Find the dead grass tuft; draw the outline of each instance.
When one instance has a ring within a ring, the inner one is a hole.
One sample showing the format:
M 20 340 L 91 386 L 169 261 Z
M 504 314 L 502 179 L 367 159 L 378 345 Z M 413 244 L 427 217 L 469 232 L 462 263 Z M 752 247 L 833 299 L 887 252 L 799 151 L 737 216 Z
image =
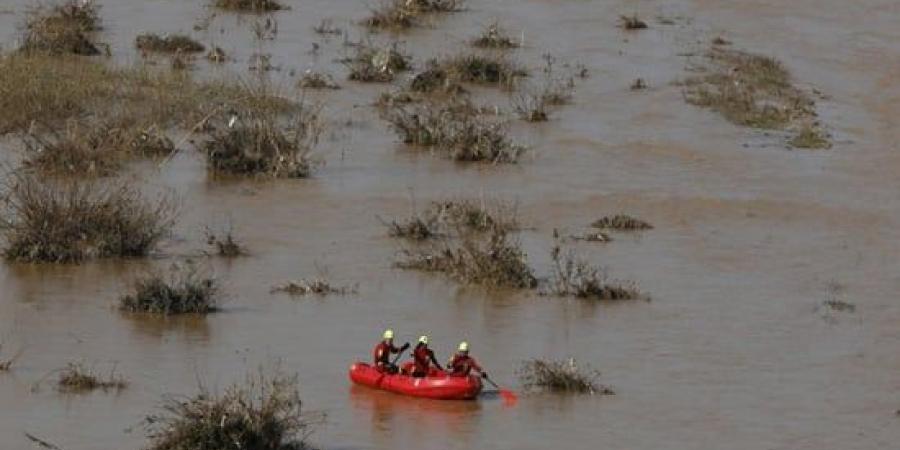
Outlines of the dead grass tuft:
M 52 6 L 39 6 L 29 11 L 25 23 L 20 50 L 27 53 L 36 52 L 46 52 L 52 54 L 100 55 L 98 46 L 91 37 L 91 33 L 100 28 L 99 7 L 92 1 L 69 0 Z
M 646 82 L 643 78 L 638 77 L 633 80 L 630 86 L 630 90 L 635 91 L 648 89 L 648 86 Z
M 387 109 L 384 116 L 405 143 L 433 149 L 457 161 L 503 163 L 515 163 L 526 149 L 508 139 L 505 124 L 492 122 L 479 115 L 477 109 L 467 102 L 455 102 L 448 104 L 427 103 L 412 105 L 396 105 Z
M 797 133 L 797 134 L 790 139 L 789 144 L 792 148 L 813 149 L 827 149 L 831 147 L 831 143 L 828 134 L 816 125 L 808 124 L 804 124 Z
M 120 390 L 126 388 L 128 384 L 126 380 L 115 372 L 115 368 L 112 369 L 108 376 L 104 377 L 96 373 L 90 368 L 81 363 L 69 363 L 60 373 L 57 387 L 59 391 L 69 393 L 77 393 L 90 391 L 100 389 L 105 391 L 112 390 Z
M 150 52 L 173 53 L 177 52 L 182 53 L 195 53 L 205 51 L 205 47 L 194 39 L 186 35 L 175 34 L 169 35 L 160 35 L 153 33 L 146 33 L 138 36 L 135 41 L 136 48 L 140 50 Z
M 382 0 L 380 4 L 371 9 L 370 16 L 363 21 L 363 25 L 375 29 L 381 29 L 398 31 L 408 29 L 417 25 L 417 20 L 421 14 L 455 12 L 463 9 L 464 0 Z
M 815 117 L 815 104 L 809 95 L 792 85 L 790 74 L 779 61 L 772 58 L 720 47 L 716 47 L 707 53 L 708 66 L 702 68 L 706 73 L 686 80 L 684 94 L 688 103 L 717 111 L 732 123 L 756 128 L 771 129 L 781 129 L 794 122 Z
M 397 73 L 411 69 L 410 57 L 401 52 L 399 44 L 395 43 L 388 46 L 378 47 L 362 43 L 356 46 L 356 54 L 344 62 L 349 68 L 349 79 L 354 81 L 367 82 L 389 82 L 393 80 Z
M 421 241 L 452 233 L 485 232 L 496 230 L 507 232 L 519 229 L 519 223 L 517 217 L 517 208 L 515 204 L 497 200 L 491 201 L 484 199 L 479 200 L 461 198 L 436 201 L 432 202 L 422 215 L 414 214 L 406 220 L 386 222 L 391 237 L 398 237 Z
M 243 12 L 255 12 L 253 13 L 276 11 L 287 8 L 282 3 L 276 0 L 215 0 L 213 4 L 219 8 L 227 10 Z
M 635 231 L 652 229 L 653 227 L 650 223 L 626 214 L 618 214 L 611 216 L 605 216 L 593 222 L 591 226 L 595 228 L 604 229 L 624 231 Z
M 573 251 L 567 252 L 564 256 L 558 246 L 552 250 L 552 257 L 554 264 L 554 272 L 549 281 L 545 294 L 560 296 L 569 296 L 579 298 L 607 301 L 629 300 L 645 298 L 634 283 L 616 283 L 608 281 L 605 271 L 591 265 L 587 262 L 577 258 Z
M 311 423 L 301 411 L 301 401 L 298 390 L 298 380 L 296 376 L 287 376 L 280 371 L 268 376 L 261 368 L 256 375 L 249 375 L 244 382 L 231 385 L 221 394 L 208 391 L 201 386 L 200 392 L 189 398 L 169 397 L 164 400 L 161 413 L 147 417 L 146 422 L 150 443 L 147 450 L 249 449 L 254 450 L 300 450 L 309 448 L 304 442 L 309 433 Z
M 512 86 L 517 79 L 528 75 L 527 71 L 500 55 L 493 55 L 470 53 L 472 54 L 461 54 L 441 62 L 440 66 L 446 70 L 449 77 L 462 82 L 488 84 L 500 84 L 506 86 Z
M 78 262 L 92 258 L 145 256 L 160 239 L 168 233 L 174 221 L 175 209 L 171 201 L 165 198 L 154 201 L 147 201 L 137 189 L 123 184 L 71 181 L 40 180 L 32 176 L 19 174 L 12 177 L 6 184 L 3 234 L 5 242 L 4 255 L 7 259 L 20 262 Z
M 285 293 L 292 296 L 302 296 L 314 294 L 322 296 L 329 295 L 344 295 L 355 294 L 357 290 L 356 286 L 336 286 L 324 278 L 318 277 L 316 278 L 295 280 L 272 288 L 271 293 Z
M 219 287 L 215 279 L 201 275 L 194 266 L 190 264 L 186 266 L 173 266 L 167 275 L 160 273 L 154 273 L 139 279 L 135 282 L 131 293 L 120 298 L 120 309 L 127 312 L 169 315 L 192 313 L 197 314 L 205 314 L 216 310 Z
M 302 178 L 310 176 L 315 166 L 310 154 L 318 142 L 322 127 L 317 108 L 305 105 L 300 105 L 285 119 L 280 118 L 275 112 L 265 109 L 246 109 L 242 112 L 223 117 L 210 139 L 203 146 L 207 159 L 209 169 L 216 173 L 238 175 L 261 175 L 282 178 Z
M 519 43 L 515 42 L 500 25 L 496 20 L 486 27 L 479 36 L 472 41 L 472 45 L 479 48 L 506 49 L 516 48 L 519 47 Z
M 234 237 L 233 228 L 229 225 L 224 227 L 220 231 L 216 231 L 209 227 L 206 228 L 205 232 L 207 244 L 215 249 L 217 255 L 231 258 L 233 257 L 244 256 L 249 253 L 243 244 Z
M 301 88 L 312 89 L 328 89 L 335 90 L 340 89 L 340 85 L 337 84 L 331 75 L 312 71 L 313 70 L 307 70 L 299 80 L 298 84 Z
M 599 371 L 586 367 L 580 367 L 573 358 L 566 361 L 550 361 L 535 359 L 523 363 L 518 372 L 521 381 L 526 390 L 543 390 L 562 393 L 583 393 L 605 395 L 613 395 L 614 391 L 609 387 L 601 385 L 597 381 L 600 375 Z
M 449 240 L 426 249 L 406 250 L 402 251 L 402 259 L 394 264 L 397 268 L 430 272 L 440 272 L 462 283 L 490 286 L 529 289 L 537 286 L 537 279 L 528 264 L 526 256 L 519 242 L 510 239 L 507 232 L 499 229 L 494 229 L 485 237 L 472 233 L 463 234 L 457 244 Z

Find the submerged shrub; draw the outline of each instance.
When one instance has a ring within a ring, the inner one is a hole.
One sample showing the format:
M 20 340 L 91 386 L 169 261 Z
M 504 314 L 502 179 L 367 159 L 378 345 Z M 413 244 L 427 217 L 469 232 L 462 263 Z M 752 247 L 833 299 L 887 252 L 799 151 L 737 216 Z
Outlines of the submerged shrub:
M 452 243 L 448 241 L 424 250 L 407 250 L 402 253 L 402 259 L 395 264 L 399 268 L 443 273 L 452 278 L 463 283 L 515 288 L 534 288 L 537 284 L 537 279 L 527 262 L 527 258 L 518 241 L 509 240 L 507 232 L 496 228 L 485 238 L 470 233 L 462 236 L 459 243 Z
M 309 155 L 318 142 L 321 126 L 317 110 L 301 104 L 286 120 L 287 125 L 282 125 L 279 116 L 270 111 L 249 109 L 240 114 L 233 115 L 221 124 L 203 146 L 208 166 L 213 172 L 240 175 L 264 175 L 274 177 L 301 178 L 310 176 L 315 165 Z
M 794 148 L 813 149 L 826 149 L 831 147 L 828 134 L 818 127 L 810 124 L 805 124 L 800 129 L 789 141 L 789 145 Z
M 512 231 L 518 228 L 515 205 L 498 201 L 490 202 L 484 199 L 476 200 L 464 199 L 450 199 L 432 202 L 427 210 L 421 215 L 414 214 L 406 220 L 387 222 L 390 237 L 400 237 L 415 240 L 424 240 L 447 234 L 452 231 L 465 232 L 485 232 L 495 230 Z
M 45 52 L 56 54 L 95 55 L 100 53 L 96 43 L 92 40 L 90 33 L 100 28 L 99 7 L 92 1 L 68 0 L 51 7 L 38 7 L 29 12 L 25 22 L 21 50 L 27 52 Z
M 176 52 L 189 53 L 203 52 L 205 48 L 204 46 L 190 37 L 185 35 L 176 34 L 163 36 L 153 33 L 145 33 L 138 36 L 135 41 L 135 46 L 140 50 L 151 52 L 163 52 L 172 53 Z
M 336 83 L 331 75 L 321 73 L 308 70 L 303 74 L 298 83 L 299 87 L 311 89 L 330 89 L 335 90 L 340 89 L 340 86 Z
M 165 400 L 160 414 L 149 416 L 146 420 L 150 442 L 148 450 L 297 450 L 308 448 L 304 441 L 310 432 L 311 424 L 302 412 L 297 376 L 288 376 L 278 372 L 268 377 L 261 369 L 257 375 L 248 376 L 243 384 L 233 384 L 220 394 L 201 389 L 195 396 L 184 398 L 172 397 Z
M 321 277 L 309 279 L 302 279 L 288 282 L 272 288 L 270 293 L 285 293 L 292 296 L 302 296 L 314 294 L 322 296 L 329 295 L 345 295 L 355 293 L 357 289 L 355 286 L 338 286 Z
M 216 251 L 219 256 L 228 257 L 234 257 L 247 255 L 248 253 L 244 246 L 234 237 L 233 232 L 230 227 L 219 232 L 215 232 L 210 228 L 206 228 L 206 233 L 207 245 L 212 246 Z
M 15 175 L 6 186 L 6 222 L 3 229 L 5 244 L 3 254 L 7 259 L 22 262 L 77 262 L 92 258 L 145 256 L 161 238 L 168 233 L 173 223 L 175 211 L 171 202 L 165 198 L 155 201 L 147 201 L 137 189 L 123 184 L 94 182 L 41 180 L 29 175 Z
M 103 377 L 96 373 L 82 363 L 69 363 L 65 368 L 60 371 L 58 382 L 58 390 L 64 392 L 73 393 L 91 391 L 96 389 L 109 390 L 120 390 L 127 387 L 127 380 L 116 374 L 114 368 L 107 377 Z
M 519 44 L 511 39 L 505 30 L 500 26 L 499 22 L 495 21 L 486 27 L 479 36 L 472 41 L 472 45 L 476 47 L 483 48 L 506 49 L 519 47 Z
M 815 103 L 806 93 L 793 86 L 789 72 L 780 62 L 772 58 L 716 46 L 707 53 L 708 66 L 702 68 L 706 73 L 686 80 L 684 94 L 688 103 L 714 110 L 731 122 L 740 125 L 768 129 L 780 129 L 798 120 L 807 119 L 815 116 Z
M 649 223 L 640 219 L 624 214 L 617 214 L 612 216 L 604 216 L 594 222 L 590 225 L 595 228 L 627 231 L 648 230 L 654 227 Z
M 169 315 L 191 313 L 205 314 L 216 310 L 219 288 L 215 279 L 200 275 L 193 266 L 181 267 L 175 266 L 167 277 L 159 273 L 155 273 L 137 280 L 134 285 L 131 293 L 121 297 L 120 308 L 124 311 L 130 312 L 160 314 Z
M 404 143 L 431 148 L 445 154 L 455 161 L 506 163 L 515 163 L 526 150 L 523 146 L 514 143 L 508 138 L 505 125 L 485 120 L 472 105 L 465 102 L 457 102 L 449 104 L 440 104 L 430 103 L 415 105 L 394 105 L 385 112 L 385 118 L 392 126 Z
M 518 372 L 521 381 L 526 390 L 543 390 L 554 392 L 582 393 L 608 395 L 614 394 L 613 390 L 606 386 L 600 385 L 597 381 L 601 373 L 588 367 L 580 367 L 573 358 L 566 361 L 550 361 L 535 359 L 523 363 Z
M 389 46 L 377 47 L 366 44 L 358 44 L 356 48 L 356 54 L 352 57 L 345 61 L 349 69 L 349 79 L 354 81 L 367 82 L 389 82 L 393 80 L 397 73 L 411 69 L 410 57 L 401 52 L 399 44 L 395 43 Z
M 586 261 L 578 259 L 572 251 L 562 256 L 559 246 L 552 250 L 552 257 L 554 264 L 554 271 L 548 283 L 546 294 L 561 296 L 568 296 L 587 299 L 615 301 L 645 298 L 634 283 L 623 283 L 609 282 L 604 271 L 587 263 Z
M 647 23 L 640 19 L 636 14 L 630 15 L 632 16 L 621 15 L 619 19 L 620 24 L 621 28 L 628 30 L 633 30 L 644 29 L 648 28 Z
M 461 54 L 443 61 L 439 65 L 447 71 L 449 76 L 462 82 L 490 84 L 512 85 L 518 78 L 527 76 L 529 72 L 501 56 L 472 53 L 470 54 Z
M 214 0 L 214 6 L 222 9 L 245 12 L 260 12 L 275 11 L 285 9 L 285 6 L 276 0 Z
M 371 9 L 370 16 L 363 21 L 363 25 L 371 28 L 380 29 L 406 29 L 414 26 L 414 21 L 418 11 L 406 4 L 413 3 L 406 0 L 382 0 L 380 4 Z

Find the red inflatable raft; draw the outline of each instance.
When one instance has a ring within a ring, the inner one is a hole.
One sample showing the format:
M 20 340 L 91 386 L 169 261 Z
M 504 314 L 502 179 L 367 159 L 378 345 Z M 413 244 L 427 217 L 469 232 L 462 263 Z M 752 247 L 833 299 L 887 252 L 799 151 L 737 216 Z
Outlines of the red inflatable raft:
M 357 362 L 350 367 L 349 374 L 351 381 L 357 384 L 405 395 L 434 399 L 447 400 L 464 400 L 473 399 L 478 396 L 482 388 L 481 380 L 475 376 L 450 376 L 444 372 L 435 369 L 425 378 L 415 378 L 402 374 L 386 374 L 378 371 L 371 365 L 361 362 Z

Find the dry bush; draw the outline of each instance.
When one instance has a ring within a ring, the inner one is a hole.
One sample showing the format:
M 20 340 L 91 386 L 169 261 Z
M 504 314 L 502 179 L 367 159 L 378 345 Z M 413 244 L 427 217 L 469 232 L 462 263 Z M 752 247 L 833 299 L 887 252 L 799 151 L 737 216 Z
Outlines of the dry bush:
M 249 375 L 243 384 L 237 383 L 230 386 L 221 394 L 208 391 L 201 386 L 200 392 L 190 397 L 169 397 L 164 400 L 161 414 L 148 416 L 146 420 L 150 442 L 148 450 L 297 450 L 309 448 L 304 442 L 310 432 L 312 422 L 302 413 L 297 376 L 288 376 L 278 371 L 269 376 L 261 368 L 257 375 Z
M 62 134 L 50 128 L 50 132 L 44 134 L 32 133 L 23 140 L 29 155 L 23 164 L 29 168 L 50 174 L 59 174 L 97 176 L 111 175 L 117 171 L 124 160 L 133 157 L 161 157 L 170 154 L 175 150 L 173 142 L 154 125 L 146 127 L 136 124 L 120 125 L 113 123 L 89 124 L 77 122 L 70 122 Z
M 340 89 L 340 85 L 337 84 L 331 75 L 312 71 L 313 70 L 307 70 L 303 75 L 298 82 L 299 87 L 311 89 L 330 89 L 335 90 Z
M 209 51 L 206 56 L 207 60 L 217 64 L 222 63 L 228 61 L 228 56 L 226 52 L 221 48 L 217 46 L 213 46 Z
M 418 17 L 423 14 L 430 13 L 453 12 L 463 9 L 464 0 L 382 0 L 380 4 L 371 9 L 370 15 L 363 21 L 363 25 L 374 29 L 403 30 L 416 26 Z
M 318 142 L 322 129 L 318 109 L 307 105 L 300 105 L 286 118 L 282 118 L 274 112 L 264 109 L 248 109 L 224 119 L 210 138 L 203 146 L 207 159 L 208 166 L 212 172 L 239 175 L 261 175 L 275 177 L 302 178 L 310 176 L 315 166 L 310 154 Z
M 221 227 L 218 231 L 208 226 L 205 230 L 207 245 L 212 246 L 216 251 L 219 256 L 228 257 L 246 256 L 248 252 L 244 245 L 235 238 L 231 225 Z
M 611 216 L 605 216 L 593 222 L 591 226 L 595 228 L 625 231 L 635 231 L 652 229 L 653 227 L 650 223 L 634 217 L 624 214 L 618 214 Z
M 645 298 L 634 283 L 625 283 L 609 282 L 605 273 L 602 269 L 592 266 L 587 262 L 577 258 L 573 251 L 562 255 L 560 249 L 557 245 L 553 250 L 551 255 L 554 263 L 554 271 L 545 290 L 545 294 L 597 300 L 606 300 L 610 301 L 640 299 Z
M 273 287 L 270 292 L 273 293 L 285 293 L 292 296 L 303 296 L 313 294 L 322 296 L 329 295 L 344 295 L 353 294 L 357 292 L 356 286 L 338 286 L 333 284 L 326 279 L 321 277 L 317 277 L 310 279 L 302 279 L 288 282 L 278 286 Z
M 515 42 L 500 25 L 496 20 L 486 27 L 479 36 L 472 41 L 473 46 L 481 48 L 504 49 L 516 48 L 519 47 L 519 43 Z
M 523 363 L 518 372 L 521 381 L 526 390 L 544 390 L 552 392 L 571 393 L 582 393 L 606 395 L 614 394 L 612 389 L 596 382 L 601 373 L 589 367 L 580 367 L 573 358 L 566 361 L 550 361 L 535 359 Z
M 819 127 L 813 124 L 804 124 L 794 136 L 789 141 L 789 145 L 794 148 L 813 149 L 826 149 L 831 147 L 830 136 Z
M 486 236 L 470 233 L 462 235 L 458 243 L 446 241 L 426 249 L 406 250 L 402 251 L 402 259 L 394 264 L 399 268 L 432 272 L 440 272 L 462 283 L 501 287 L 530 289 L 537 286 L 537 279 L 527 262 L 527 258 L 519 242 L 510 239 L 507 232 L 500 229 L 494 229 Z
M 29 11 L 25 22 L 21 50 L 25 52 L 44 52 L 55 54 L 95 55 L 101 53 L 90 34 L 100 28 L 99 7 L 93 1 L 83 2 L 79 0 L 68 0 L 50 7 L 40 6 Z
M 707 53 L 708 66 L 700 68 L 707 73 L 685 80 L 684 96 L 688 103 L 715 110 L 731 122 L 740 125 L 768 129 L 780 129 L 796 121 L 815 117 L 815 103 L 807 94 L 792 84 L 790 74 L 780 62 L 772 58 L 720 47 L 716 47 Z
M 356 45 L 356 54 L 352 57 L 344 60 L 349 70 L 349 79 L 354 81 L 367 82 L 391 82 L 398 72 L 409 70 L 411 66 L 410 57 L 404 54 L 397 43 L 380 47 L 362 43 Z
M 444 235 L 448 235 L 455 231 L 459 233 L 476 232 L 485 232 L 494 230 L 511 231 L 517 230 L 519 226 L 515 204 L 501 201 L 494 201 L 461 198 L 433 201 L 421 216 L 415 213 L 405 220 L 399 221 L 384 222 L 388 227 L 390 237 L 398 237 L 421 241 Z
M 334 26 L 332 19 L 322 19 L 318 25 L 312 29 L 318 34 L 325 35 L 333 34 L 334 35 L 340 35 L 343 31 L 339 28 Z
M 632 30 L 647 29 L 648 27 L 647 23 L 638 17 L 636 13 L 631 16 L 621 15 L 619 19 L 620 27 L 627 30 Z
M 115 374 L 115 368 L 105 377 L 96 373 L 93 369 L 86 366 L 82 363 L 69 363 L 65 368 L 60 371 L 57 387 L 58 391 L 69 393 L 76 393 L 89 391 L 100 389 L 105 391 L 112 390 L 118 391 L 127 387 L 127 382 L 122 376 Z
M 457 102 L 446 104 L 428 103 L 413 105 L 396 105 L 387 109 L 384 114 L 385 118 L 392 126 L 404 143 L 431 148 L 457 161 L 503 163 L 515 163 L 526 149 L 508 139 L 505 124 L 491 122 L 480 116 L 477 109 L 467 102 Z
M 172 53 L 178 52 L 183 53 L 194 53 L 206 51 L 204 46 L 189 36 L 177 34 L 167 35 L 161 35 L 153 33 L 145 33 L 136 37 L 135 42 L 136 48 L 142 51 Z
M 407 0 L 407 3 L 418 12 L 423 13 L 455 12 L 460 11 L 464 8 L 465 0 Z
M 219 8 L 233 11 L 248 12 L 264 12 L 275 11 L 285 9 L 285 6 L 280 2 L 276 0 L 214 0 L 213 5 Z
M 512 86 L 519 78 L 528 76 L 527 71 L 500 55 L 494 55 L 472 53 L 468 54 L 461 54 L 439 62 L 439 66 L 445 70 L 450 78 L 462 82 L 488 84 L 499 84 L 505 86 Z
M 629 87 L 632 91 L 644 90 L 648 88 L 648 86 L 646 82 L 643 78 L 638 77 L 633 80 Z
M 161 238 L 168 233 L 174 221 L 175 209 L 171 200 L 163 197 L 155 201 L 146 200 L 137 189 L 121 183 L 40 180 L 32 176 L 19 174 L 11 177 L 6 184 L 3 232 L 5 244 L 3 252 L 7 259 L 20 262 L 78 262 L 92 258 L 145 256 Z
M 399 221 L 395 220 L 388 222 L 384 222 L 388 229 L 389 236 L 414 240 L 426 240 L 438 236 L 438 224 L 431 218 L 425 218 L 417 215 L 413 215 L 406 219 Z
M 192 265 L 185 266 L 174 266 L 167 275 L 160 273 L 154 273 L 136 280 L 132 288 L 132 292 L 120 298 L 120 309 L 127 312 L 170 315 L 191 313 L 200 314 L 205 314 L 216 310 L 219 291 L 218 282 L 213 278 L 201 275 Z

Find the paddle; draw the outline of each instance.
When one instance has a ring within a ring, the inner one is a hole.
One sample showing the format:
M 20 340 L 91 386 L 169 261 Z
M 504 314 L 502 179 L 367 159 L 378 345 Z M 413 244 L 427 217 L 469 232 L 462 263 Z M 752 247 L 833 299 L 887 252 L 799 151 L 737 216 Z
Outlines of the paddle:
M 513 391 L 501 388 L 500 386 L 488 377 L 484 375 L 484 379 L 488 381 L 493 387 L 497 389 L 500 395 L 504 400 L 508 404 L 515 404 L 517 401 L 517 395 Z

